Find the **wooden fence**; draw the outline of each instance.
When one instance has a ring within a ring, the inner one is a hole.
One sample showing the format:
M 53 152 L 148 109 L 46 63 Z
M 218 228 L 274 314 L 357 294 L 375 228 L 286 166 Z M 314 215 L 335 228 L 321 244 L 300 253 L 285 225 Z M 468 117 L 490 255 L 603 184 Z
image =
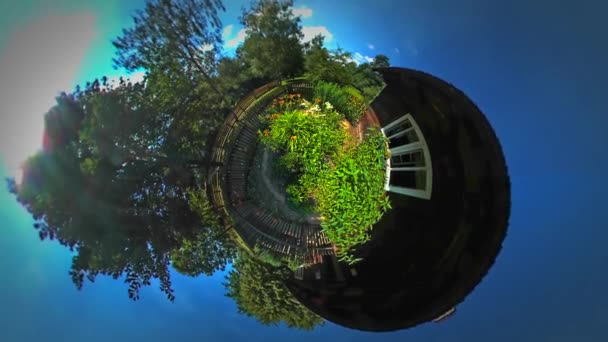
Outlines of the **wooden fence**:
M 211 199 L 220 214 L 230 218 L 234 225 L 234 230 L 251 251 L 256 246 L 265 250 L 276 256 L 294 259 L 301 264 L 313 264 L 321 262 L 324 255 L 334 255 L 334 250 L 328 238 L 320 229 L 320 225 L 303 224 L 292 222 L 276 217 L 258 206 L 248 198 L 247 189 L 248 176 L 258 144 L 258 132 L 261 123 L 260 117 L 273 99 L 285 94 L 300 94 L 311 101 L 313 85 L 304 78 L 272 82 L 255 90 L 236 105 L 219 130 L 212 151 L 212 160 L 222 165 L 211 171 L 209 178 Z

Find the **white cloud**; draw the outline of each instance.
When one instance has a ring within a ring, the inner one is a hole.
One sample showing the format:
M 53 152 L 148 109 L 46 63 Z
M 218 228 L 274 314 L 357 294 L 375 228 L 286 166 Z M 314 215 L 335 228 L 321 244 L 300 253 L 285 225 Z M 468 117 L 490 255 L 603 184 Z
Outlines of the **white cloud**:
M 358 65 L 364 63 L 370 63 L 374 61 L 374 58 L 366 55 L 362 55 L 361 53 L 357 52 L 355 52 L 353 56 L 350 60 L 351 62 L 355 62 Z
M 349 57 L 345 60 L 349 63 L 355 63 L 357 65 L 361 64 L 358 60 L 352 57 Z
M 131 82 L 137 83 L 143 81 L 145 76 L 145 72 L 144 71 L 140 71 L 138 72 L 134 72 L 130 75 L 126 76 L 131 80 Z
M 372 50 L 376 49 L 375 48 L 375 46 L 374 45 L 370 43 L 369 45 L 368 43 L 368 48 Z
M 324 36 L 325 38 L 325 43 L 329 42 L 334 39 L 333 38 L 333 34 L 328 30 L 326 26 L 303 26 L 302 31 L 304 35 L 303 40 L 303 42 L 307 42 L 313 39 L 316 35 L 320 34 Z
M 213 50 L 213 45 L 211 44 L 205 44 L 200 47 L 201 51 L 205 52 Z
M 225 26 L 222 32 L 222 37 L 223 39 L 227 39 L 232 33 L 232 32 L 234 25 L 230 24 L 230 25 Z
M 394 52 L 397 54 L 401 53 L 399 52 L 401 51 L 397 48 L 394 48 Z
M 312 16 L 313 14 L 313 10 L 307 7 L 305 6 L 307 5 L 303 5 L 298 8 L 291 8 L 292 12 L 296 17 L 298 16 L 302 18 L 308 18 Z
M 138 83 L 144 80 L 145 75 L 145 71 L 137 71 L 130 74 L 121 75 L 117 75 L 108 77 L 107 82 L 108 85 L 107 88 L 110 89 L 117 87 L 119 84 L 121 76 L 125 81 L 128 81 L 132 83 Z M 101 88 L 104 89 L 103 85 Z
M 0 53 L 0 110 L 2 121 L 0 125 L 0 156 L 14 175 L 18 177 L 21 162 L 41 148 L 44 125 L 43 116 L 55 103 L 54 98 L 62 91 L 72 91 L 83 60 L 97 34 L 96 29 L 96 18 L 89 13 L 62 16 L 58 15 L 39 17 L 14 30 L 12 35 L 8 37 L 6 44 Z
M 227 41 L 226 40 L 225 46 L 230 48 L 235 47 L 239 44 L 243 42 L 245 39 L 246 34 L 246 30 L 244 29 L 240 29 L 242 30 L 239 30 L 236 37 Z

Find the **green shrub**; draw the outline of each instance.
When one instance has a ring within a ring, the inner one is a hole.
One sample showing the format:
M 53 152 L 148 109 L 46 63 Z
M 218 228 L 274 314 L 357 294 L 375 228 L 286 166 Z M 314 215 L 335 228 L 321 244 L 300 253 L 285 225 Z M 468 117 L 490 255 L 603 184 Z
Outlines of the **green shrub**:
M 286 167 L 290 169 L 295 169 L 300 172 L 305 172 L 315 174 L 324 168 L 328 166 L 327 161 L 336 157 L 342 145 L 347 137 L 347 133 L 340 123 L 341 119 L 337 113 L 331 111 L 325 112 L 307 112 L 303 110 L 292 110 L 279 114 L 275 114 L 270 120 L 269 128 L 260 132 L 261 141 L 274 151 L 284 153 L 282 159 Z
M 344 114 L 343 111 L 347 104 L 348 93 L 341 87 L 333 83 L 319 82 L 314 86 L 313 95 L 313 99 L 323 104 L 327 102 L 331 103 L 332 105 L 339 113 Z
M 363 97 L 358 90 L 351 86 L 342 87 L 333 83 L 319 82 L 314 86 L 313 96 L 314 100 L 323 104 L 329 102 L 334 107 L 336 111 L 343 115 L 343 117 L 355 125 L 361 119 L 367 107 L 363 100 Z
M 281 113 L 287 111 L 293 110 L 299 107 L 303 100 L 305 100 L 302 94 L 297 93 L 295 94 L 289 94 L 280 96 L 277 98 L 273 99 L 269 106 L 266 110 L 265 113 L 269 115 L 276 113 Z
M 281 154 L 281 163 L 297 176 L 297 181 L 288 185 L 287 192 L 290 201 L 304 207 L 314 205 L 314 209 L 322 215 L 322 228 L 337 247 L 340 259 L 350 263 L 358 261 L 352 255 L 353 248 L 369 240 L 369 231 L 373 224 L 377 222 L 390 206 L 383 189 L 385 178 L 384 165 L 387 148 L 386 139 L 378 129 L 371 130 L 357 146 L 342 123 L 343 118 L 338 112 L 337 106 L 331 100 L 335 110 L 326 106 L 323 100 L 348 94 L 343 98 L 353 101 L 358 98 L 347 91 L 332 84 L 326 84 L 319 87 L 319 104 L 305 102 L 289 104 L 290 108 L 284 112 L 270 114 L 267 118 L 268 128 L 260 132 L 260 140 L 272 150 Z
M 301 262 L 294 257 L 287 259 L 287 266 L 290 270 L 295 272 L 297 268 L 298 268 L 302 265 Z
M 350 96 L 347 101 L 347 104 L 344 111 L 345 118 L 349 120 L 352 124 L 357 124 L 364 114 L 368 106 L 363 102 L 363 99 L 355 96 Z
M 351 253 L 352 248 L 369 240 L 369 232 L 373 224 L 377 222 L 390 207 L 389 200 L 384 193 L 383 187 L 385 179 L 384 162 L 385 138 L 378 130 L 368 133 L 365 139 L 357 146 L 352 148 L 341 156 L 336 162 L 335 168 L 323 173 L 318 177 L 314 194 L 319 209 L 323 216 L 322 227 L 330 239 L 338 248 L 341 259 L 345 261 L 353 261 Z
M 276 267 L 280 267 L 282 264 L 282 259 L 276 256 L 265 250 L 264 250 L 257 246 L 254 247 L 254 252 L 257 258 L 262 262 L 269 265 Z
M 344 89 L 344 91 L 348 93 L 350 96 L 354 96 L 355 97 L 359 100 L 363 102 L 364 101 L 364 97 L 359 90 L 352 86 L 345 86 Z

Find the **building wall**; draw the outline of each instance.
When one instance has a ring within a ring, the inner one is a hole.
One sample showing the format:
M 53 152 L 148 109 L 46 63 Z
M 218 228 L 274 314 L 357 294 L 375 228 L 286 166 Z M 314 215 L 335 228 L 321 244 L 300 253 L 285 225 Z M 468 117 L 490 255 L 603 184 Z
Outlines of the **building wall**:
M 461 302 L 482 279 L 494 262 L 506 233 L 510 208 L 510 184 L 500 144 L 482 113 L 465 95 L 450 85 L 429 75 L 409 69 L 389 68 L 381 70 L 387 85 L 371 106 L 383 127 L 402 115 L 410 113 L 424 134 L 431 156 L 433 168 L 433 188 L 430 200 L 390 193 L 392 208 L 372 229 L 372 240 L 359 248 L 357 253 L 365 259 L 356 266 L 359 275 L 340 287 L 328 288 L 302 288 L 292 284 L 291 288 L 299 299 L 311 309 L 326 318 L 339 324 L 362 330 L 392 330 L 410 327 L 434 319 Z

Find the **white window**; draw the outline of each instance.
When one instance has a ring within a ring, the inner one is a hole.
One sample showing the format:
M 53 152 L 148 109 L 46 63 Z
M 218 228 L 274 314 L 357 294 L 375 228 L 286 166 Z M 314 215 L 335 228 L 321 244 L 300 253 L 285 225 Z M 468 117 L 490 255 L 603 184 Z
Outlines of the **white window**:
M 423 135 L 418 126 L 410 114 L 406 114 L 382 128 L 382 131 L 389 141 L 390 156 L 386 168 L 387 178 L 384 190 L 424 199 L 430 199 L 432 188 L 432 166 L 429 151 Z

